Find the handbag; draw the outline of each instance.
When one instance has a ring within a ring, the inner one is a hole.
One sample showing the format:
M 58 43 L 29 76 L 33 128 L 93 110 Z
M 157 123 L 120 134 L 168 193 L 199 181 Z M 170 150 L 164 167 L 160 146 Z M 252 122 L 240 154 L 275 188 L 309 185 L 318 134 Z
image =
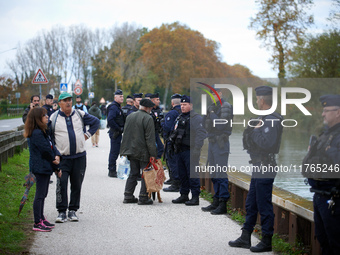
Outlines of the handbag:
M 148 193 L 152 192 L 156 192 L 160 191 L 163 187 L 163 184 L 166 178 L 165 175 L 161 160 L 159 159 L 153 160 L 151 158 L 148 164 L 143 170 L 143 178 L 144 178 L 147 190 Z

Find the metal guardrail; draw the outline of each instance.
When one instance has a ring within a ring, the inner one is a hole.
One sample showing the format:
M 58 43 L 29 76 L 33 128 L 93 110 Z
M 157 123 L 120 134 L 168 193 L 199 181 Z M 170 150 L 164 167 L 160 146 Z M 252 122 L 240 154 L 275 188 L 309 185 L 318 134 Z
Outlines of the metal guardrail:
M 273 191 L 272 200 L 275 217 L 274 222 L 274 232 L 286 238 L 288 242 L 294 245 L 297 241 L 302 242 L 305 246 L 310 248 L 310 254 L 321 254 L 320 244 L 315 237 L 315 229 L 313 215 L 313 202 L 287 191 L 274 186 Z M 237 172 L 228 173 L 231 207 L 241 210 L 245 215 L 245 205 L 246 199 L 249 189 L 250 181 L 251 177 L 246 174 Z M 214 194 L 213 184 L 210 178 L 201 178 L 201 185 L 205 187 L 206 191 Z M 258 222 L 260 225 L 260 218 L 258 215 Z
M 22 116 L 23 112 L 24 112 L 24 108 L 20 107 L 18 108 L 7 108 L 7 116 Z
M 7 163 L 9 157 L 13 157 L 15 153 L 16 153 L 18 149 L 20 152 L 25 148 L 27 148 L 27 139 L 23 137 L 23 126 L 21 126 L 16 129 L 10 131 L 0 132 L 0 172 L 1 170 L 1 166 L 3 163 Z

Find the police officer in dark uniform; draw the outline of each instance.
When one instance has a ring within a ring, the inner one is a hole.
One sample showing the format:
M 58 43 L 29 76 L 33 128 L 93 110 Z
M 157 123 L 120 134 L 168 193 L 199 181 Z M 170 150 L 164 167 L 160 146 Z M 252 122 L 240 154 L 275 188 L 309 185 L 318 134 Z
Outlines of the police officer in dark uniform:
M 303 161 L 303 165 L 302 174 L 309 179 L 308 181 L 311 186 L 311 192 L 315 192 L 313 199 L 314 212 L 315 232 L 317 238 L 320 243 L 322 250 L 322 254 L 339 254 L 340 248 L 340 159 L 340 95 L 327 95 L 319 97 L 323 107 L 322 117 L 326 126 L 324 132 L 317 138 L 314 136 L 311 137 L 309 151 Z M 315 171 L 319 165 L 324 171 Z
M 216 104 L 214 102 L 208 107 L 207 114 L 204 118 L 205 128 L 208 133 L 208 139 L 209 143 L 208 152 L 208 161 L 210 166 L 219 167 L 228 167 L 228 159 L 230 151 L 229 137 L 232 131 L 231 121 L 233 118 L 233 109 L 231 105 L 222 98 L 222 92 L 220 89 L 216 89 L 218 96 L 213 93 Z M 215 194 L 214 195 L 212 204 L 201 209 L 204 211 L 208 211 L 215 215 L 224 214 L 227 212 L 226 203 L 230 196 L 228 189 L 228 177 L 226 172 L 219 172 L 215 171 L 212 176 L 213 176 L 212 180 Z M 223 119 L 223 124 L 218 124 L 214 126 L 214 120 L 218 119 Z M 219 100 L 220 97 L 221 103 Z
M 199 205 L 200 184 L 199 175 L 192 176 L 195 172 L 195 166 L 199 166 L 199 161 L 201 149 L 205 138 L 206 138 L 206 132 L 202 124 L 202 117 L 195 112 L 191 103 L 190 102 L 190 97 L 183 95 L 181 101 L 181 113 L 176 120 L 174 130 L 171 135 L 170 138 L 174 147 L 174 151 L 176 155 L 180 180 L 181 181 L 180 196 L 176 199 L 172 200 L 172 203 L 184 203 L 189 206 Z M 189 200 L 188 194 L 191 190 L 192 198 Z M 190 139 L 192 142 L 193 147 L 190 144 Z
M 156 105 L 152 108 L 151 112 L 151 116 L 153 117 L 155 128 L 156 141 L 157 149 L 157 159 L 160 159 L 162 156 L 164 152 L 164 146 L 161 140 L 159 135 L 162 131 L 162 128 L 161 123 L 164 118 L 164 115 L 162 110 L 159 106 L 160 102 L 159 95 L 158 91 L 157 93 L 151 95 L 150 97 L 151 101 Z
M 128 113 L 132 108 L 134 104 L 133 98 L 129 95 L 128 95 L 126 99 L 126 105 L 123 107 L 122 108 L 123 113 L 125 117 L 126 118 L 128 114 Z
M 182 96 L 179 94 L 175 94 L 171 96 L 171 102 L 172 108 L 166 115 L 162 124 L 163 126 L 163 137 L 165 141 L 166 145 L 165 157 L 169 168 L 170 179 L 164 184 L 168 183 L 172 185 L 162 190 L 168 192 L 179 192 L 180 186 L 180 181 L 178 172 L 177 161 L 174 155 L 170 155 L 169 150 L 171 146 L 169 139 L 170 134 L 173 130 L 176 118 L 181 114 L 181 109 L 180 102 Z
M 248 194 L 246 200 L 246 220 L 242 229 L 242 235 L 234 241 L 229 242 L 229 246 L 236 247 L 247 248 L 254 252 L 263 252 L 272 250 L 272 240 L 274 220 L 274 215 L 272 201 L 272 192 L 273 184 L 276 172 L 268 170 L 276 166 L 275 156 L 279 151 L 283 129 L 281 123 L 283 117 L 279 114 L 275 112 L 268 115 L 258 117 L 257 123 L 253 123 L 245 130 L 243 135 L 244 147 L 250 155 L 251 161 L 253 165 L 253 171 Z M 259 110 L 267 110 L 271 108 L 272 102 L 272 88 L 268 86 L 260 86 L 255 89 L 256 93 L 257 103 Z M 262 238 L 261 242 L 256 245 L 251 247 L 251 234 L 256 223 L 258 212 L 261 217 Z M 268 172 L 262 171 L 265 166 Z
M 144 97 L 146 99 L 150 99 L 150 97 L 154 94 L 150 93 L 146 93 Z
M 49 95 L 46 95 L 45 105 L 41 106 L 47 110 L 48 117 L 49 115 L 49 117 L 56 111 L 53 108 L 53 96 L 51 94 L 47 94 Z
M 124 99 L 122 90 L 118 89 L 114 94 L 114 101 L 108 106 L 107 111 L 108 115 L 107 122 L 109 128 L 110 145 L 110 149 L 108 169 L 109 171 L 108 176 L 117 178 L 116 163 L 119 154 L 123 131 L 124 127 L 125 119 L 123 112 L 121 108 L 121 104 L 123 103 Z
M 128 112 L 127 115 L 128 115 L 139 110 L 139 104 L 142 99 L 143 95 L 143 93 L 135 93 L 134 95 L 133 93 L 134 104 Z

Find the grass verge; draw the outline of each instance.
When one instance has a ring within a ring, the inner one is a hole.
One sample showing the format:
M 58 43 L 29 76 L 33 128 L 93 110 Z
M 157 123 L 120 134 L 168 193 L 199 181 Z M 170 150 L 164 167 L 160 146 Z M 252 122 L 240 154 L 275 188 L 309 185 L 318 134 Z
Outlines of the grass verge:
M 309 254 L 309 252 L 307 248 L 303 246 L 300 242 L 296 242 L 293 246 L 285 240 L 286 238 L 277 234 L 274 234 L 272 240 L 272 245 L 273 251 L 279 254 L 288 255 L 294 255 Z M 233 220 L 237 222 L 242 226 L 245 221 L 245 215 L 239 210 L 235 208 L 231 208 L 230 199 L 227 204 L 227 215 Z M 200 196 L 211 203 L 213 200 L 213 195 L 202 188 Z M 259 225 L 256 225 L 254 231 L 254 232 L 257 236 L 261 237 L 261 229 Z
M 23 185 L 25 181 L 24 178 L 29 172 L 29 152 L 27 148 L 21 154 L 17 154 L 13 157 L 8 159 L 8 163 L 2 165 L 2 171 L 0 171 L 0 192 L 1 196 L 0 203 L 0 254 L 29 254 L 29 249 L 34 236 L 32 229 L 33 223 L 33 203 L 35 191 L 35 184 L 30 190 L 28 199 L 19 217 L 17 216 L 21 199 L 24 193 L 25 189 Z

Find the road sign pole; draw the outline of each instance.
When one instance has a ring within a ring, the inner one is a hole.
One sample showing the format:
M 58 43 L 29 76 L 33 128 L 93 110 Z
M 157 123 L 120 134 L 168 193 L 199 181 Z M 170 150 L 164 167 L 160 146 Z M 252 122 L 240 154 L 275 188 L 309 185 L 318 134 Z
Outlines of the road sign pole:
M 42 99 L 42 95 L 41 88 L 41 84 L 39 84 L 39 89 L 40 97 L 40 101 Z

